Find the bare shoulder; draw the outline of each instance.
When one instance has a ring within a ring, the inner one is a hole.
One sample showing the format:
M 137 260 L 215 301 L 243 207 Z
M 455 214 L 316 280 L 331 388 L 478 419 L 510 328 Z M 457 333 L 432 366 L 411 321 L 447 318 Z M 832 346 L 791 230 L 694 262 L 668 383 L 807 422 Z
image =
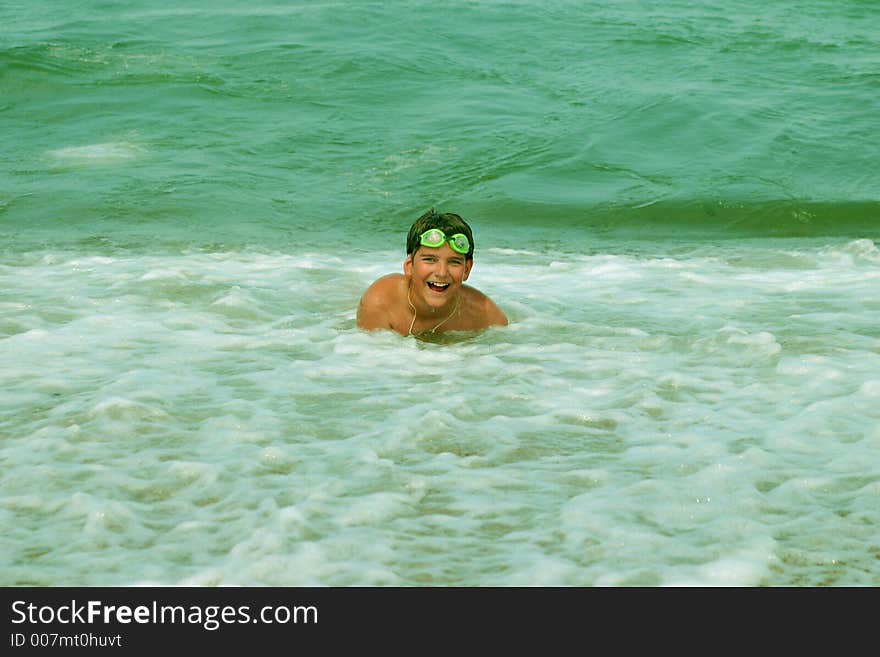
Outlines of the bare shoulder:
M 467 300 L 468 314 L 475 325 L 475 328 L 486 328 L 492 326 L 507 326 L 509 322 L 505 314 L 490 297 L 479 290 L 470 286 L 464 286 L 463 289 L 467 295 Z
M 398 294 L 401 287 L 405 282 L 404 274 L 392 273 L 383 276 L 373 282 L 365 292 L 362 298 L 373 301 L 378 301 L 388 296 L 393 297 Z
M 358 305 L 357 316 L 357 324 L 360 328 L 369 330 L 376 329 L 394 329 L 394 318 L 399 301 L 401 290 L 405 284 L 405 276 L 401 274 L 389 274 L 379 278 L 371 284 L 363 294 Z

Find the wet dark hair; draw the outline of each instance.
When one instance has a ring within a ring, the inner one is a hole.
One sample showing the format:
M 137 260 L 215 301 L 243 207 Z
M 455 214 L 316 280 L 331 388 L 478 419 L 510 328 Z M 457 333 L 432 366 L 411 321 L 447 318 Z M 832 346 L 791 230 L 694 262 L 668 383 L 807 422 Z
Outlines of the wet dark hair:
M 407 238 L 406 247 L 407 255 L 413 255 L 420 245 L 420 235 L 430 229 L 437 228 L 441 230 L 448 236 L 458 233 L 464 234 L 468 239 L 470 247 L 466 256 L 467 260 L 473 260 L 474 242 L 471 228 L 458 214 L 450 213 L 438 213 L 432 208 L 417 219 L 410 228 Z

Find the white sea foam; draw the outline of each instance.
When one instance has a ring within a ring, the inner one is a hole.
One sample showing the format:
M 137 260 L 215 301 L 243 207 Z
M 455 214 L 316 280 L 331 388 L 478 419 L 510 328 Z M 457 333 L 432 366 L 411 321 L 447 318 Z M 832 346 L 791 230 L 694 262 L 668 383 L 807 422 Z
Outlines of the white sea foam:
M 4 470 L 3 518 L 4 582 L 49 584 L 496 585 L 649 585 L 876 584 L 877 562 L 866 549 L 878 519 L 880 395 L 880 308 L 872 300 L 878 271 L 865 244 L 788 251 L 807 268 L 776 268 L 772 256 L 732 243 L 700 256 L 556 255 L 489 253 L 471 282 L 497 299 L 513 319 L 511 326 L 439 345 L 354 328 L 356 299 L 373 277 L 396 268 L 397 254 L 385 254 L 370 268 L 311 253 L 203 252 L 107 257 L 60 251 L 20 255 L 18 263 L 0 262 L 0 374 Z M 867 253 L 869 257 L 841 258 L 837 253 Z
M 62 166 L 118 164 L 133 160 L 141 156 L 144 152 L 144 147 L 131 142 L 121 141 L 109 141 L 100 143 L 62 147 L 48 151 L 47 155 L 55 165 Z

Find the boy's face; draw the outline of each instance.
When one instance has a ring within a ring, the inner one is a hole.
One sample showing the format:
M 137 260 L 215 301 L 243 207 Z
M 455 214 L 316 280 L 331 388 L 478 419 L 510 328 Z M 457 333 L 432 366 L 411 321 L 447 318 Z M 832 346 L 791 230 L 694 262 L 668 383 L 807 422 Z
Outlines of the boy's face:
M 411 289 L 414 295 L 418 295 L 429 307 L 440 308 L 446 305 L 450 300 L 454 300 L 463 283 L 468 278 L 473 262 L 452 249 L 447 242 L 436 248 L 421 246 L 404 262 L 404 273 L 411 278 Z

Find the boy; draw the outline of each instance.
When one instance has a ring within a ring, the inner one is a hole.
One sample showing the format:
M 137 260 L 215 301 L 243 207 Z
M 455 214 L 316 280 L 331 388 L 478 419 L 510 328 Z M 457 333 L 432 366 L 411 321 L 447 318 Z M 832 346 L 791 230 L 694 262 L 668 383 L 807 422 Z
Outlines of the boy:
M 474 242 L 471 228 L 459 215 L 451 213 L 436 213 L 432 208 L 416 220 L 409 231 L 406 244 L 407 256 L 403 264 L 404 274 L 389 274 L 378 279 L 362 294 L 357 313 L 357 326 L 364 330 L 390 329 L 404 336 L 449 331 L 477 331 L 493 326 L 507 326 L 507 318 L 491 299 L 475 288 L 465 285 L 473 265 Z

